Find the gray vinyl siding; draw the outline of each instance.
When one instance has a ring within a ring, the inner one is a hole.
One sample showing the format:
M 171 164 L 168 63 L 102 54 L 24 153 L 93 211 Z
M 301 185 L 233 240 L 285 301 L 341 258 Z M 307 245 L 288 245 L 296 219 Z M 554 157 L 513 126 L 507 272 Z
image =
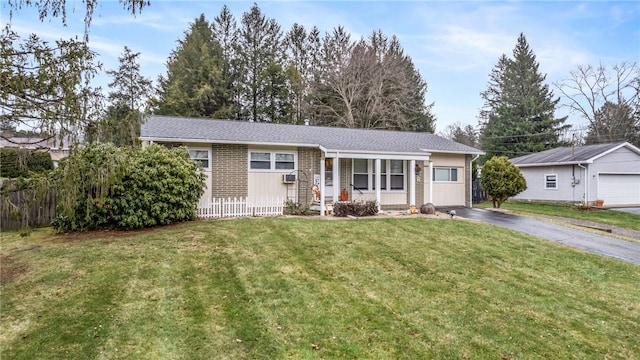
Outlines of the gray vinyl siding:
M 584 179 L 584 170 L 577 166 L 569 165 L 563 166 L 531 167 L 520 169 L 527 182 L 527 190 L 514 197 L 514 199 L 548 201 L 581 202 L 584 191 L 583 181 Z M 549 189 L 545 188 L 545 175 L 557 175 L 557 189 Z M 579 184 L 572 186 L 572 179 L 574 175 Z
M 581 164 L 588 168 L 588 180 L 585 176 L 585 170 L 576 165 L 539 166 L 521 167 L 520 169 L 527 182 L 528 189 L 518 195 L 513 199 L 525 200 L 560 201 L 578 203 L 582 201 L 585 194 L 585 180 L 586 182 L 589 203 L 593 203 L 598 197 L 598 174 L 640 173 L 640 155 L 623 146 L 611 153 L 595 159 L 592 164 Z M 558 186 L 556 190 L 545 189 L 545 174 L 558 174 Z M 572 173 L 580 183 L 571 186 Z

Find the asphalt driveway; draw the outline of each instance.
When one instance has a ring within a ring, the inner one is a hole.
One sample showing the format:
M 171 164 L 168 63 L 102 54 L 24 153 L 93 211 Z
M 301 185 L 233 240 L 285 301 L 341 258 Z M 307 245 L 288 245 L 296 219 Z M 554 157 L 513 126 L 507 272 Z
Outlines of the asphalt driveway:
M 640 207 L 631 207 L 627 208 L 609 208 L 609 210 L 624 212 L 640 215 Z
M 636 264 L 640 264 L 640 244 L 590 232 L 567 227 L 521 216 L 491 210 L 471 208 L 452 208 L 442 209 L 437 209 L 442 212 L 455 209 L 457 216 L 473 219 L 532 235 L 596 254 L 612 257 Z

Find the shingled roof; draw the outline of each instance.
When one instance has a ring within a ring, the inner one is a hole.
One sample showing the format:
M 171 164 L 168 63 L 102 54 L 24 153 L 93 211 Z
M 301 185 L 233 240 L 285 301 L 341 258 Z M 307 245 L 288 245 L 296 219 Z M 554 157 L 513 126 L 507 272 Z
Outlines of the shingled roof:
M 611 143 L 572 147 L 560 147 L 511 159 L 510 162 L 519 167 L 552 165 L 565 165 L 581 163 L 590 163 L 597 158 L 622 147 L 627 147 L 640 154 L 640 150 L 634 146 L 626 142 L 620 142 L 616 143 Z
M 214 143 L 231 143 L 320 147 L 327 151 L 368 152 L 407 154 L 450 153 L 471 154 L 483 154 L 480 150 L 428 133 L 328 127 L 234 121 L 151 115 L 141 127 L 141 140 Z

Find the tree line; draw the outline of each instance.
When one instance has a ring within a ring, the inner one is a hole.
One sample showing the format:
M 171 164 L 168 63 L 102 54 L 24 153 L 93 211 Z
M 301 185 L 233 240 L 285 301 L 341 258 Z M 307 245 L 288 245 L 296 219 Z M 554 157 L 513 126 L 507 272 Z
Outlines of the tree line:
M 373 32 L 365 39 L 353 40 L 341 25 L 322 35 L 316 26 L 308 29 L 296 22 L 286 33 L 276 21 L 265 16 L 255 4 L 237 21 L 226 5 L 210 23 L 203 14 L 193 22 L 167 60 L 167 73 L 159 78 L 158 96 L 152 104 L 152 111 L 159 114 L 280 123 L 301 124 L 308 119 L 313 125 L 424 131 L 434 131 L 435 118 L 426 102 L 427 85 L 395 36 L 389 37 L 379 30 Z
M 316 26 L 308 29 L 297 23 L 285 32 L 275 20 L 266 16 L 255 3 L 237 20 L 226 5 L 210 22 L 204 14 L 193 20 L 166 62 L 167 71 L 154 82 L 140 74 L 139 54 L 125 46 L 118 68 L 106 71 L 112 79 L 106 99 L 90 82 L 101 69 L 87 43 L 91 19 L 97 0 L 88 0 L 85 20 L 85 38 L 65 40 L 50 44 L 33 35 L 23 40 L 6 24 L 0 43 L 0 67 L 3 83 L 0 93 L 0 124 L 3 130 L 15 130 L 29 124 L 43 134 L 66 136 L 84 134 L 87 141 L 112 142 L 118 145 L 135 145 L 145 113 L 264 122 L 301 124 L 308 120 L 315 125 L 435 132 L 436 117 L 426 99 L 427 84 L 395 36 L 388 36 L 378 29 L 365 38 L 353 39 L 341 25 L 322 35 Z M 536 58 L 524 35 L 520 34 L 511 56 L 502 55 L 490 73 L 487 89 L 480 94 L 485 104 L 479 110 L 477 126 L 454 123 L 440 133 L 454 140 L 484 150 L 488 158 L 493 155 L 518 156 L 568 144 L 570 139 L 585 144 L 625 140 L 640 146 L 640 69 L 636 63 L 624 62 L 613 67 L 584 65 L 571 72 L 568 78 L 553 84 L 574 114 L 583 117 L 587 123 L 584 136 L 566 139 L 570 130 L 566 117 L 555 118 L 561 100 L 549 86 Z M 41 21 L 49 16 L 61 16 L 66 23 L 65 1 L 36 3 L 18 1 L 10 6 L 38 6 Z M 128 0 L 122 2 L 126 11 L 136 14 L 149 5 L 148 1 Z

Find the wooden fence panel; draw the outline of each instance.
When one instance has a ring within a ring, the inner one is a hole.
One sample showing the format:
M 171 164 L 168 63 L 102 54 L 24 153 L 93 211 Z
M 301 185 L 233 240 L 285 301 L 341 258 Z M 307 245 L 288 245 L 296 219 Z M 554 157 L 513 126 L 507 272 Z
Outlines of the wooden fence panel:
M 488 196 L 484 190 L 482 188 L 481 183 L 479 179 L 477 179 L 473 181 L 472 186 L 472 199 L 473 203 L 479 203 L 488 200 Z
M 34 195 L 25 190 L 13 190 L 3 191 L 0 203 L 0 230 L 14 230 L 26 225 L 30 227 L 36 227 L 49 226 L 51 222 L 56 216 L 56 197 L 54 189 L 50 189 L 41 199 L 35 199 Z M 0 182 L 0 186 L 4 185 L 4 189 L 12 187 L 11 180 Z

